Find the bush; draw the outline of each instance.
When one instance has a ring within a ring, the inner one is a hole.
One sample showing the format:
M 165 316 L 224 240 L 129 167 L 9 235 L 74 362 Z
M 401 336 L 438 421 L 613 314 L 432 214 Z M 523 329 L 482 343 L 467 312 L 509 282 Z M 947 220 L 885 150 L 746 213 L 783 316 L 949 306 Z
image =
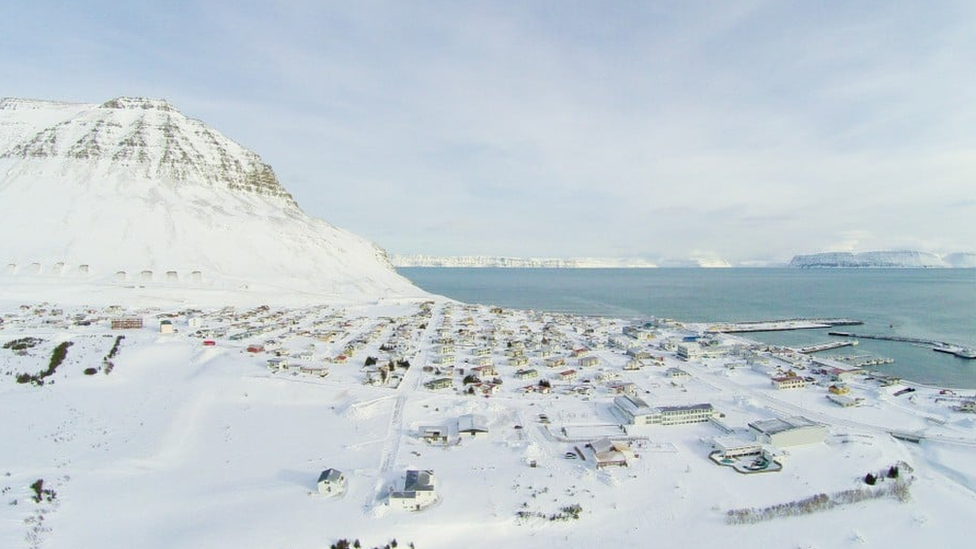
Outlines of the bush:
M 43 342 L 40 338 L 26 337 L 24 338 L 16 339 L 8 342 L 3 345 L 3 349 L 9 349 L 15 351 L 24 351 L 34 347 Z
M 874 474 L 870 473 L 868 473 L 864 478 L 864 482 L 867 484 L 872 486 L 876 484 L 877 480 L 877 478 Z
M 98 369 L 91 367 L 85 369 L 83 373 L 86 375 L 90 375 L 88 376 L 95 375 L 98 371 Z

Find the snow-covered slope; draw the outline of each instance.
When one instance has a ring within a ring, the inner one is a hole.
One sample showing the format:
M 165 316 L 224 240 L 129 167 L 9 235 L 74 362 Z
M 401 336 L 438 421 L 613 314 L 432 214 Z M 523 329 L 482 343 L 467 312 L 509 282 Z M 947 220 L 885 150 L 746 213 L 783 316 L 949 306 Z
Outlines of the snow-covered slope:
M 394 265 L 398 267 L 453 267 L 476 268 L 625 268 L 652 268 L 656 266 L 652 263 L 640 259 L 591 258 L 577 258 L 569 259 L 547 258 L 524 258 L 489 256 L 441 256 L 419 255 L 394 255 L 391 259 Z
M 393 270 L 383 250 L 360 237 L 303 213 L 269 167 L 254 153 L 196 119 L 189 119 L 164 100 L 119 97 L 99 105 L 15 99 L 0 100 L 0 213 L 7 236 L 0 241 L 0 274 L 17 279 L 55 277 L 63 280 L 182 285 L 222 288 L 276 288 L 353 298 L 421 293 Z
M 943 268 L 953 266 L 948 264 L 938 255 L 931 253 L 915 251 L 877 251 L 860 253 L 840 252 L 829 252 L 794 256 L 788 266 L 794 268 Z

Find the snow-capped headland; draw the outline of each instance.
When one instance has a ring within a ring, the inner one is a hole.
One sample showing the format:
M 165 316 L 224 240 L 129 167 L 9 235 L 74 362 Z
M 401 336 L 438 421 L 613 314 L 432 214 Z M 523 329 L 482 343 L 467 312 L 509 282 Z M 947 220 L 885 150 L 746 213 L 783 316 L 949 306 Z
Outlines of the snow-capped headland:
M 112 288 L 131 287 L 187 290 L 203 293 L 212 290 L 245 290 L 275 295 L 290 294 L 350 300 L 423 293 L 395 272 L 382 249 L 358 236 L 306 215 L 260 157 L 202 122 L 187 117 L 164 100 L 121 97 L 99 104 L 78 104 L 6 98 L 0 101 L 0 213 L 7 235 L 0 243 L 0 285 L 62 287 L 89 285 Z
M 792 268 L 945 268 L 971 268 L 976 267 L 976 253 L 958 253 L 942 256 L 933 253 L 916 251 L 875 251 L 858 253 L 846 252 L 828 252 L 794 256 L 788 266 Z

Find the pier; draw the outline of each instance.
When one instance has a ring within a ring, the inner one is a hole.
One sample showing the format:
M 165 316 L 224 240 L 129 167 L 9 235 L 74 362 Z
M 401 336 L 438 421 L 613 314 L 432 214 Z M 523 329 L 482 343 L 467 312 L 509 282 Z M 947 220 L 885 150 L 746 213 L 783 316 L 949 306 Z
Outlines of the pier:
M 870 335 L 849 333 L 851 332 L 831 331 L 827 335 L 843 337 L 902 342 L 923 345 L 931 347 L 933 351 L 941 352 L 951 354 L 957 357 L 967 359 L 976 359 L 976 351 L 969 348 L 949 343 L 910 337 L 900 336 Z

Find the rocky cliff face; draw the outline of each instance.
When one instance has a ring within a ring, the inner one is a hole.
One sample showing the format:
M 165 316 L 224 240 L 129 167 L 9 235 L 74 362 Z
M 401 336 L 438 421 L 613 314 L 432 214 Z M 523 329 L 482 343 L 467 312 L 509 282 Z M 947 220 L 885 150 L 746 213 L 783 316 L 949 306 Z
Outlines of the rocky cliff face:
M 362 238 L 304 214 L 262 158 L 202 122 L 186 117 L 164 100 L 122 97 L 99 104 L 77 104 L 17 99 L 0 99 L 0 218 L 4 219 L 5 238 L 0 240 L 0 275 L 64 277 L 102 281 L 215 285 L 229 287 L 257 285 L 349 297 L 420 293 L 393 270 L 383 250 Z

